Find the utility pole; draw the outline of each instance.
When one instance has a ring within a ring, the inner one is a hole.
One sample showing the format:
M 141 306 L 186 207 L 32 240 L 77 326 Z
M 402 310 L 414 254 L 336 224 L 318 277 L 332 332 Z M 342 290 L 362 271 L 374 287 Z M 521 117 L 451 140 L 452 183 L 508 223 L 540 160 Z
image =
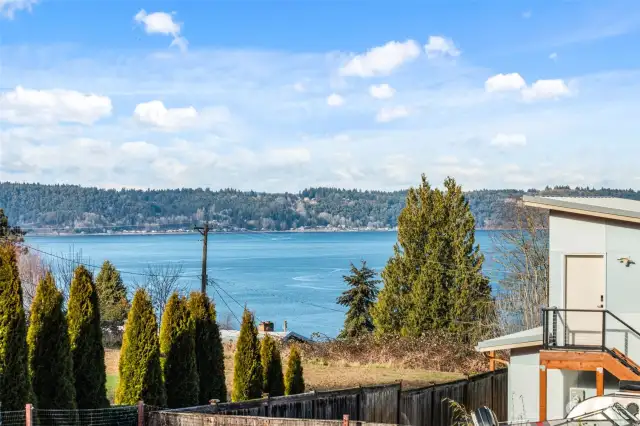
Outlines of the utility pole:
M 203 242 L 202 265 L 202 273 L 201 292 L 206 295 L 207 277 L 207 254 L 208 234 L 210 230 L 208 221 L 206 221 L 203 227 L 195 227 L 194 229 L 198 230 L 203 237 Z

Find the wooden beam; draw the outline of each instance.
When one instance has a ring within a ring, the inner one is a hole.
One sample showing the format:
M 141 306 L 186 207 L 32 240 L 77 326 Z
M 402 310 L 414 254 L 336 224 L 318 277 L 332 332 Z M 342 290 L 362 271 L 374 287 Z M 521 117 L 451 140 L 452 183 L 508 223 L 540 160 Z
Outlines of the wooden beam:
M 604 363 L 605 354 L 601 352 L 580 352 L 558 351 L 540 351 L 540 364 L 545 366 L 549 369 L 558 369 L 582 371 L 596 371 L 597 367 L 602 367 Z
M 490 371 L 495 371 L 495 351 L 490 351 L 489 354 L 489 359 L 490 357 L 489 363 L 489 367 Z
M 547 419 L 547 367 L 544 365 L 540 365 L 539 378 L 539 422 L 545 422 Z
M 596 369 L 596 395 L 599 396 L 603 396 L 604 394 L 604 368 L 600 367 Z

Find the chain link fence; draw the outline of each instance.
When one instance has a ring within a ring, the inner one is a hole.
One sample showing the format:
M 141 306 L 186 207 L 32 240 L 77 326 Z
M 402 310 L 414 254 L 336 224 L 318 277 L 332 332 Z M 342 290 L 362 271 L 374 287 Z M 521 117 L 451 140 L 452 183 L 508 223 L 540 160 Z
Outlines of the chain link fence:
M 102 409 L 80 410 L 56 410 L 38 409 L 28 406 L 22 411 L 0 411 L 0 426 L 137 426 L 139 417 L 139 406 L 116 406 Z

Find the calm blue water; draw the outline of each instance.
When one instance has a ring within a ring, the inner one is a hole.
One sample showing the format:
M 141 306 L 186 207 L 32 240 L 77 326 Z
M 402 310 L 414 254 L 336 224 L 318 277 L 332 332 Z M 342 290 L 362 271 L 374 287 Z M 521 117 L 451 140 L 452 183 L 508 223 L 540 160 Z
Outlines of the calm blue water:
M 348 271 L 349 262 L 358 262 L 363 259 L 376 270 L 381 270 L 392 253 L 396 237 L 396 232 L 346 232 L 342 233 L 262 233 L 240 234 L 209 234 L 208 273 L 240 304 L 246 304 L 261 321 L 269 320 L 274 322 L 277 330 L 281 330 L 283 321 L 287 320 L 289 329 L 308 336 L 315 331 L 336 337 L 344 320 L 341 306 L 336 305 L 335 300 L 346 287 L 341 276 Z M 71 245 L 76 252 L 81 250 L 84 261 L 99 265 L 107 258 L 120 270 L 126 283 L 131 284 L 136 277 L 125 272 L 142 272 L 148 263 L 183 262 L 185 279 L 192 289 L 200 289 L 202 242 L 199 234 L 180 235 L 124 235 L 28 237 L 27 243 L 41 250 L 58 255 L 69 253 Z M 210 288 L 209 293 L 216 301 L 219 319 L 223 320 L 229 316 L 229 307 L 237 317 L 241 317 L 242 308 L 222 291 L 221 295 L 229 305 L 228 309 L 214 289 Z M 491 277 L 497 268 L 492 259 L 490 233 L 477 230 L 476 239 L 486 257 L 485 267 L 487 275 Z

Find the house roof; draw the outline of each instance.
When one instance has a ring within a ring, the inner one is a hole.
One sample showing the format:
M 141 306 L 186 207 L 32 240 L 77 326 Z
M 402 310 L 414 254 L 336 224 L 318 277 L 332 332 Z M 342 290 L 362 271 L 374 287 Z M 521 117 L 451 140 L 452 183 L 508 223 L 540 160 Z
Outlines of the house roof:
M 299 334 L 291 331 L 286 332 L 268 332 L 269 336 L 270 335 L 285 342 L 292 340 L 297 340 L 303 342 L 309 342 L 310 339 Z M 231 342 L 235 342 L 239 338 L 240 330 L 220 330 L 221 339 L 223 343 Z M 263 332 L 258 332 L 258 338 L 262 339 L 267 333 Z
M 531 329 L 479 342 L 475 349 L 479 352 L 485 352 L 503 350 L 527 347 L 540 346 L 543 342 L 543 331 L 542 327 L 537 327 Z
M 523 200 L 524 204 L 528 206 L 589 216 L 598 217 L 629 222 L 640 223 L 640 201 L 611 197 L 546 197 L 528 196 L 524 195 Z

